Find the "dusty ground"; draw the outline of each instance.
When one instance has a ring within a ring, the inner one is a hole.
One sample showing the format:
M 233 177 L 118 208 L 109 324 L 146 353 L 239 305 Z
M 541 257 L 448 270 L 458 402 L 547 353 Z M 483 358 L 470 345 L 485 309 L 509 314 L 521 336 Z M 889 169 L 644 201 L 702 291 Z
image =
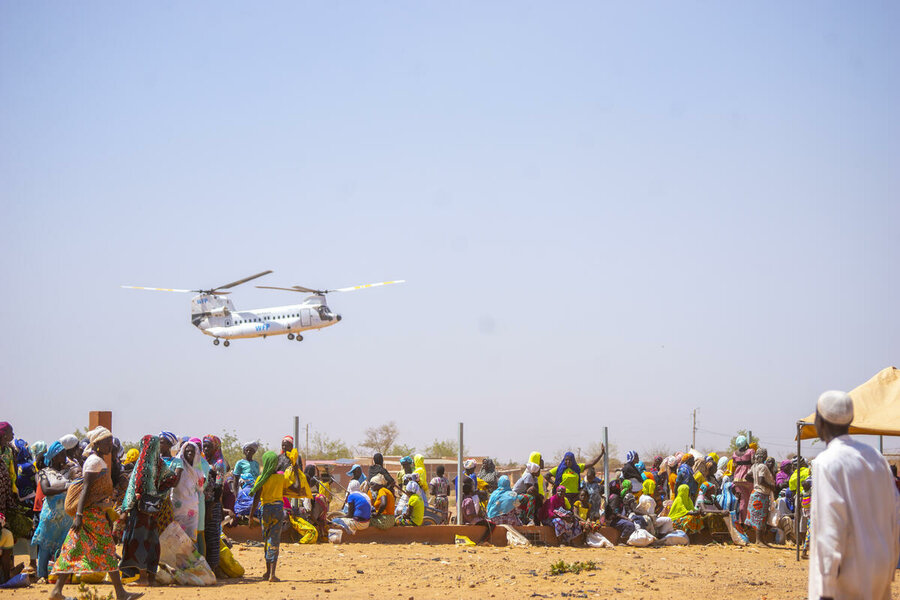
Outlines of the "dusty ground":
M 542 598 L 608 598 L 642 600 L 678 598 L 781 599 L 806 599 L 807 561 L 796 562 L 792 548 L 757 549 L 728 546 L 696 546 L 643 549 L 620 546 L 614 549 L 457 547 L 448 545 L 322 544 L 313 546 L 283 545 L 278 573 L 282 583 L 260 582 L 264 567 L 261 547 L 234 546 L 235 557 L 246 567 L 247 576 L 212 588 L 155 588 L 148 591 L 146 598 L 240 600 L 251 598 L 291 599 L 296 598 L 399 598 L 405 599 Z M 551 577 L 549 565 L 560 560 L 568 562 L 594 560 L 599 567 L 595 571 Z M 1 592 L 3 597 L 19 600 L 46 598 L 50 588 L 42 585 L 23 590 Z M 900 600 L 900 582 L 896 582 L 892 597 Z M 108 583 L 97 587 L 104 595 L 113 589 Z M 75 594 L 76 586 L 67 586 L 67 594 Z

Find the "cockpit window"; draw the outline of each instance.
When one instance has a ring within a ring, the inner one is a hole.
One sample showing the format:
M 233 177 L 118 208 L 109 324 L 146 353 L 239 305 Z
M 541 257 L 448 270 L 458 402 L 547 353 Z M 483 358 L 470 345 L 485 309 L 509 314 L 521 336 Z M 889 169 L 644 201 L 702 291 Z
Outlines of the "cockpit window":
M 320 318 L 324 321 L 329 321 L 334 319 L 333 315 L 330 310 L 327 306 L 319 306 L 317 309 Z

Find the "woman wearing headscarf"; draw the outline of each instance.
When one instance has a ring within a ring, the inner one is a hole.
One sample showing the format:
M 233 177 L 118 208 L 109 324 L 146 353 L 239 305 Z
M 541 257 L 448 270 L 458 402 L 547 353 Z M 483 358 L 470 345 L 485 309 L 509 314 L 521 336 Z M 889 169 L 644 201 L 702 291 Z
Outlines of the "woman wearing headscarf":
M 696 510 L 690 496 L 690 491 L 687 484 L 681 484 L 677 490 L 676 497 L 669 510 L 668 517 L 672 520 L 674 528 L 690 533 L 698 533 L 703 527 L 703 521 L 699 511 Z
M 556 488 L 555 493 L 544 501 L 538 514 L 539 520 L 546 525 L 552 525 L 551 520 L 555 517 L 553 512 L 560 508 L 567 510 L 571 510 L 572 505 L 567 498 L 566 488 L 561 485 Z
M 262 469 L 251 490 L 253 497 L 250 520 L 252 525 L 257 507 L 261 505 L 261 515 L 260 522 L 262 529 L 266 567 L 264 578 L 271 582 L 279 581 L 275 574 L 278 558 L 284 511 L 283 498 L 287 490 L 292 490 L 297 493 L 301 492 L 299 479 L 295 479 L 292 483 L 288 484 L 283 473 L 277 471 L 280 457 L 271 451 L 267 451 L 262 458 Z
M 383 475 L 386 483 L 386 485 L 392 492 L 396 484 L 394 477 L 384 468 L 384 459 L 381 453 L 376 452 L 373 456 L 373 464 L 369 467 L 368 478 L 370 480 L 379 474 Z
M 73 574 L 107 573 L 113 585 L 118 600 L 133 600 L 143 594 L 130 594 L 124 589 L 119 572 L 115 545 L 110 524 L 106 514 L 107 503 L 114 490 L 110 472 L 103 457 L 111 453 L 113 446 L 111 433 L 105 427 L 97 427 L 89 433 L 89 444 L 86 450 L 88 455 L 83 466 L 83 479 L 74 483 L 68 490 L 65 505 L 66 511 L 71 514 L 74 509 L 73 521 L 54 566 L 53 573 L 58 575 L 57 581 L 50 595 L 51 600 L 63 598 L 62 590 Z
M 483 516 L 479 497 L 472 479 L 465 477 L 462 481 L 462 493 L 463 497 L 462 506 L 462 518 L 461 520 L 463 525 L 476 525 L 485 523 Z
M 318 534 L 318 539 L 322 540 L 327 539 L 327 533 L 328 525 L 327 516 L 329 509 L 330 498 L 327 495 L 326 489 L 315 465 L 307 464 L 305 471 L 306 477 L 312 496 L 308 518 L 309 522 L 316 527 Z
M 425 506 L 420 497 L 417 490 L 412 481 L 406 484 L 403 490 L 406 502 L 402 514 L 396 517 L 395 522 L 396 526 L 422 526 L 424 519 L 424 514 Z
M 699 487 L 693 472 L 694 456 L 689 453 L 685 453 L 678 468 L 675 484 L 676 490 L 682 485 L 688 485 L 691 498 L 696 498 L 697 492 Z
M 729 458 L 725 456 L 718 458 L 717 465 L 716 474 L 716 478 L 720 485 L 724 482 L 724 478 L 726 475 L 726 468 L 729 461 Z
M 361 530 L 368 528 L 371 517 L 372 509 L 371 502 L 368 496 L 362 492 L 359 481 L 355 480 L 351 480 L 348 484 L 344 510 L 347 516 L 332 519 L 333 522 L 341 527 L 348 533 L 352 535 Z
M 780 463 L 778 472 L 775 477 L 776 490 L 779 494 L 784 489 L 788 487 L 789 480 L 793 470 L 793 462 L 790 460 L 785 460 Z
M 526 464 L 530 463 L 538 465 L 538 470 L 534 473 L 536 478 L 537 491 L 542 497 L 546 495 L 547 489 L 545 479 L 541 472 L 544 468 L 544 462 L 541 453 L 534 450 L 530 455 Z
M 498 474 L 493 460 L 489 458 L 483 459 L 482 467 L 478 475 L 479 479 L 484 482 L 484 489 L 490 496 L 498 487 Z
M 252 442 L 245 443 L 242 447 L 243 457 L 236 462 L 232 472 L 233 476 L 233 493 L 237 499 L 240 490 L 247 486 L 252 486 L 256 479 L 260 473 L 260 464 L 253 458 L 259 447 L 259 442 Z
M 172 492 L 173 519 L 200 550 L 205 546 L 205 539 L 201 542 L 203 536 L 200 519 L 200 507 L 206 475 L 202 467 L 202 460 L 199 447 L 193 440 L 183 443 L 176 458 L 170 463 L 170 468 L 174 470 L 177 480 Z
M 747 438 L 743 435 L 738 435 L 735 441 L 736 449 L 732 456 L 734 472 L 732 480 L 733 480 L 734 489 L 739 501 L 739 516 L 742 523 L 746 521 L 748 513 L 747 508 L 749 504 L 750 497 L 753 491 L 753 483 L 747 480 L 747 476 L 750 472 L 753 462 L 754 451 L 749 445 Z
M 623 479 L 630 480 L 632 489 L 637 489 L 641 487 L 642 482 L 642 478 L 639 470 L 637 464 L 639 461 L 639 456 L 637 452 L 633 450 L 627 452 L 625 462 L 622 467 L 621 472 Z
M 387 486 L 387 481 L 383 473 L 378 473 L 368 479 L 370 485 L 368 493 L 372 506 L 370 522 L 375 528 L 383 530 L 388 529 L 394 525 L 395 521 L 395 499 L 393 494 Z
M 748 538 L 739 519 L 739 501 L 733 491 L 733 484 L 730 476 L 726 475 L 723 479 L 722 491 L 716 498 L 719 506 L 725 511 L 729 512 L 731 523 L 731 530 L 735 533 L 731 536 L 734 542 L 741 545 L 748 543 Z
M 560 464 L 549 471 L 549 475 L 552 480 L 554 489 L 557 489 L 561 484 L 566 490 L 566 494 L 567 498 L 570 503 L 577 500 L 581 484 L 581 473 L 585 470 L 587 466 L 595 466 L 605 454 L 605 446 L 601 445 L 600 453 L 594 460 L 588 463 L 577 463 L 573 452 L 566 452 Z
M 74 520 L 65 511 L 66 492 L 70 482 L 64 474 L 66 462 L 65 452 L 61 444 L 56 440 L 43 455 L 46 466 L 40 471 L 38 479 L 43 501 L 40 511 L 39 521 L 32 539 L 31 543 L 38 548 L 37 573 L 38 578 L 45 581 L 49 574 L 48 564 L 50 559 L 54 557 L 60 549 Z
M 12 445 L 14 438 L 13 427 L 7 422 L 0 422 L 0 511 L 5 515 L 7 522 L 7 528 L 17 537 L 24 535 L 24 531 L 16 531 L 15 516 L 20 514 L 16 484 L 17 473 L 16 475 L 15 457 L 16 451 Z
M 519 496 L 511 488 L 508 476 L 504 475 L 497 480 L 497 487 L 491 494 L 488 501 L 487 510 L 487 518 L 495 525 L 514 525 L 519 526 L 522 524 L 516 514 L 516 508 L 519 503 Z
M 221 524 L 223 517 L 223 489 L 232 487 L 225 482 L 228 471 L 228 464 L 221 452 L 221 441 L 217 436 L 209 435 L 203 437 L 202 444 L 203 455 L 210 467 L 203 488 L 203 497 L 201 501 L 204 507 L 203 514 L 205 519 L 199 524 L 203 528 L 204 546 L 204 556 L 210 568 L 219 575 L 224 576 L 219 569 L 219 560 L 221 529 Z M 233 509 L 234 503 L 232 498 L 231 505 Z
M 164 495 L 176 483 L 177 477 L 165 464 L 159 455 L 159 437 L 146 435 L 141 440 L 135 467 L 131 474 L 120 512 L 125 516 L 126 522 L 122 542 L 123 546 L 120 570 L 127 573 L 135 574 L 139 571 L 145 572 L 150 586 L 154 585 L 160 555 L 159 532 L 157 520 Z
M 414 471 L 419 477 L 418 481 L 425 495 L 426 503 L 427 505 L 427 495 L 424 490 L 428 484 L 427 472 L 424 460 L 424 456 L 420 454 L 416 454 L 414 457 Z
M 753 466 L 751 472 L 753 479 L 753 491 L 749 500 L 748 515 L 744 523 L 755 531 L 757 544 L 769 545 L 764 540 L 763 535 L 767 528 L 767 519 L 770 503 L 770 494 L 775 488 L 774 478 L 769 467 L 766 463 L 768 457 L 766 448 L 760 448 L 755 453 Z

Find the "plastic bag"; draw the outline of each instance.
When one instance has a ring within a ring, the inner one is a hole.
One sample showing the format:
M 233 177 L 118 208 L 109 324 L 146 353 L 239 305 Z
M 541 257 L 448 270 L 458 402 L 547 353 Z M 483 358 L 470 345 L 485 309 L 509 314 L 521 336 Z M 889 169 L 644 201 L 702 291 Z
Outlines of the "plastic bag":
M 667 535 L 662 539 L 662 543 L 667 546 L 682 545 L 689 545 L 689 540 L 688 535 L 683 531 L 677 530 Z
M 173 521 L 160 536 L 160 563 L 165 565 L 173 571 L 173 578 L 179 585 L 199 586 L 214 585 L 217 581 L 205 558 L 195 549 L 194 544 L 177 523 Z
M 328 541 L 333 544 L 339 544 L 342 542 L 342 538 L 343 530 L 341 529 L 328 529 Z
M 316 528 L 305 520 L 299 517 L 290 516 L 289 521 L 293 529 L 301 536 L 299 542 L 301 544 L 312 544 L 316 543 L 318 535 Z
M 658 536 L 664 536 L 674 531 L 674 527 L 671 518 L 667 517 L 658 517 L 655 521 L 656 532 Z
M 613 548 L 614 546 L 606 537 L 599 533 L 594 532 L 587 534 L 585 540 L 586 544 L 590 547 L 597 548 Z
M 649 531 L 642 529 L 636 529 L 634 533 L 628 538 L 627 543 L 628 545 L 640 547 L 645 547 L 657 541 L 657 538 L 652 535 Z
M 235 559 L 230 549 L 226 544 L 224 540 L 220 538 L 220 559 L 219 566 L 228 578 L 239 578 L 243 576 L 245 572 L 245 570 L 241 564 Z
M 471 546 L 475 546 L 477 544 L 466 536 L 457 534 L 455 537 L 455 545 Z

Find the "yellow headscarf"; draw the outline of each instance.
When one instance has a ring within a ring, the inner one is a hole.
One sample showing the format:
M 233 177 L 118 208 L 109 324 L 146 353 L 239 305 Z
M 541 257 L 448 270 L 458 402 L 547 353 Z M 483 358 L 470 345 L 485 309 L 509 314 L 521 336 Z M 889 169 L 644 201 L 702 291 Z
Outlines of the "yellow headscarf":
M 135 448 L 132 448 L 127 451 L 123 460 L 123 465 L 131 464 L 136 462 L 140 455 L 139 450 Z
M 656 485 L 655 481 L 651 479 L 648 479 L 643 482 L 642 491 L 643 494 L 653 497 L 655 494 L 656 489 Z
M 427 474 L 425 466 L 424 457 L 420 454 L 416 454 L 414 457 L 414 467 L 413 472 L 419 474 L 419 479 L 420 487 L 425 491 L 428 487 L 428 483 Z
M 543 475 L 541 470 L 537 476 L 537 490 L 541 495 L 545 494 L 545 484 Z M 541 464 L 542 457 L 540 452 L 534 451 L 529 456 L 529 462 L 539 465 Z
M 286 453 L 291 462 L 291 466 L 287 468 L 284 474 L 285 481 L 289 484 L 293 484 L 295 480 L 300 480 L 300 486 L 301 490 L 299 494 L 289 489 L 285 489 L 284 493 L 284 497 L 293 499 L 302 498 L 312 498 L 312 493 L 306 476 L 301 469 L 296 469 L 296 466 L 299 454 L 298 450 L 295 448 Z
M 690 512 L 695 510 L 693 503 L 690 497 L 688 485 L 683 484 L 678 487 L 676 499 L 673 502 L 669 512 L 668 517 L 674 520 L 687 515 Z

